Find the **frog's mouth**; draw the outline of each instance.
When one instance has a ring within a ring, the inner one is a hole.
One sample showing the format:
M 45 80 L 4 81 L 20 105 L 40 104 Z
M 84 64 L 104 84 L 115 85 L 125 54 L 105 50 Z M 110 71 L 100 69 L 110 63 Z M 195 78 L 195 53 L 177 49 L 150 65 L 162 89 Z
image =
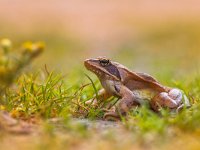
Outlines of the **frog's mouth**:
M 84 61 L 84 64 L 87 69 L 94 73 L 99 77 L 102 78 L 100 77 L 105 77 L 110 79 L 119 80 L 121 79 L 119 72 L 117 68 L 118 67 L 116 67 L 110 63 L 108 66 L 101 66 L 101 64 L 100 64 L 98 59 L 88 59 Z

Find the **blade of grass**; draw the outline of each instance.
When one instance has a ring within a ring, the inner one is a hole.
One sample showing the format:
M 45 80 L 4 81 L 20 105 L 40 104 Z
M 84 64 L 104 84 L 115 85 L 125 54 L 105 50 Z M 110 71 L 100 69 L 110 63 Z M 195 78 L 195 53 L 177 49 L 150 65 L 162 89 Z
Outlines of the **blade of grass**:
M 86 74 L 85 75 L 90 81 L 95 92 L 95 93 L 97 100 L 99 99 L 98 96 L 98 92 L 94 83 L 92 79 Z M 91 103 L 92 105 L 92 102 Z

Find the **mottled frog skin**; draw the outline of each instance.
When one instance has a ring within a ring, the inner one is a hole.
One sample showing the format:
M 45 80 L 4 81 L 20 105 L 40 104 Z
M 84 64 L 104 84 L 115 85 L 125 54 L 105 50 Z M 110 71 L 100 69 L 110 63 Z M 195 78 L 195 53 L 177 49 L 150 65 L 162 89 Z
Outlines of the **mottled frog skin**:
M 110 111 L 104 114 L 104 118 L 107 119 L 112 118 L 119 119 L 121 115 L 126 115 L 129 110 L 135 106 L 139 106 L 143 104 L 144 100 L 148 100 L 151 108 L 156 112 L 160 110 L 160 108 L 178 109 L 183 108 L 183 98 L 184 96 L 180 89 L 172 88 L 161 85 L 158 81 L 151 76 L 145 73 L 141 73 L 135 72 L 130 70 L 124 66 L 116 62 L 111 61 L 108 59 L 103 57 L 95 59 L 86 59 L 84 62 L 85 67 L 92 72 L 96 74 L 100 81 L 103 87 L 103 89 L 99 91 L 98 100 L 106 100 L 112 96 L 119 97 L 120 99 L 114 111 Z M 91 103 L 92 99 L 86 102 Z

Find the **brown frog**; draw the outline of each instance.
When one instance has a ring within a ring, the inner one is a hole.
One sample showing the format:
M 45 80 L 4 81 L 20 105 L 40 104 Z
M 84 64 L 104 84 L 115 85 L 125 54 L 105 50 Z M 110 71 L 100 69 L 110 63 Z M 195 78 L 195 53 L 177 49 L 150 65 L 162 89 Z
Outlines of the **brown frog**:
M 148 101 L 151 107 L 154 111 L 158 111 L 162 108 L 168 108 L 172 110 L 176 109 L 177 110 L 184 106 L 183 98 L 187 99 L 188 106 L 189 102 L 185 95 L 179 89 L 167 87 L 162 85 L 155 79 L 146 73 L 142 73 L 134 72 L 130 70 L 124 66 L 116 62 L 111 61 L 106 58 L 99 58 L 95 59 L 86 59 L 84 62 L 85 67 L 89 70 L 96 74 L 100 81 L 103 87 L 103 89 L 99 91 L 98 100 L 105 100 L 112 96 L 119 97 L 120 99 L 114 111 L 110 111 L 105 113 L 104 118 L 108 119 L 112 118 L 119 119 L 121 115 L 126 115 L 129 110 L 135 106 L 138 106 L 143 104 L 145 100 L 149 100 Z M 92 100 L 90 100 L 85 103 L 91 103 Z

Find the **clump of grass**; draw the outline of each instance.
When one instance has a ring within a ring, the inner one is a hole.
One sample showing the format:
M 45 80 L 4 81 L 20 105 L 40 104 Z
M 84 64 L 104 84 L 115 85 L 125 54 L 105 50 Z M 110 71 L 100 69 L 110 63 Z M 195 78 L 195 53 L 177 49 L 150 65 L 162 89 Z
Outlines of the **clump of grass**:
M 92 106 L 85 105 L 85 101 L 93 95 L 93 89 L 95 85 L 95 82 L 91 88 L 90 83 L 83 84 L 82 86 L 78 83 L 73 85 L 71 80 L 58 73 L 50 72 L 46 69 L 45 72 L 43 71 L 36 73 L 23 74 L 16 79 L 15 86 L 6 90 L 6 94 L 2 101 L 4 105 L 4 109 L 10 112 L 13 117 L 21 118 L 25 119 L 29 119 L 33 117 L 46 118 L 62 117 L 67 118 L 65 117 L 71 116 L 85 118 L 100 118 L 100 116 L 103 116 L 101 108 L 96 108 Z M 92 80 L 89 81 L 93 82 Z
M 56 117 L 66 109 L 65 112 L 67 111 L 68 103 L 71 98 L 72 98 L 69 93 L 70 93 L 68 88 L 67 90 L 64 85 L 64 81 L 62 80 L 62 76 L 58 74 L 56 75 L 52 72 L 45 77 L 45 79 L 41 79 L 41 76 L 37 75 L 24 75 L 19 78 L 17 82 L 17 91 L 12 89 L 11 89 L 7 92 L 6 107 L 15 117 L 20 116 L 29 117 L 32 115 L 37 115 L 45 118 Z

